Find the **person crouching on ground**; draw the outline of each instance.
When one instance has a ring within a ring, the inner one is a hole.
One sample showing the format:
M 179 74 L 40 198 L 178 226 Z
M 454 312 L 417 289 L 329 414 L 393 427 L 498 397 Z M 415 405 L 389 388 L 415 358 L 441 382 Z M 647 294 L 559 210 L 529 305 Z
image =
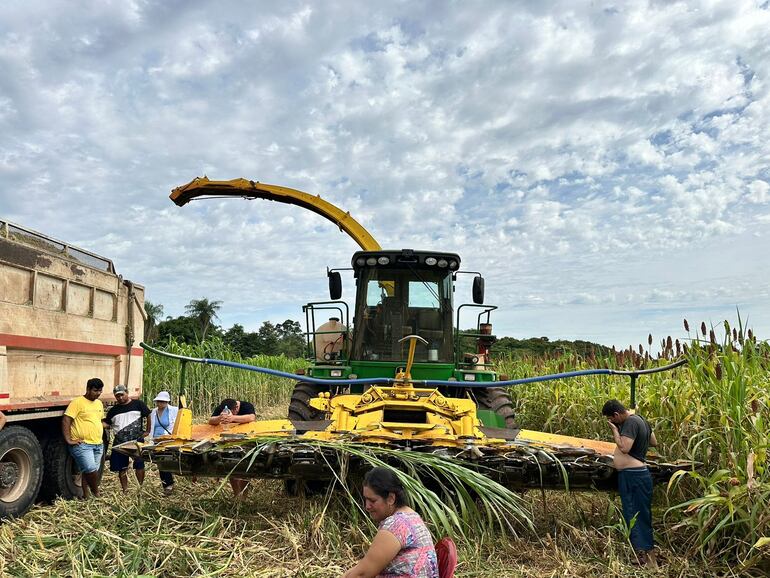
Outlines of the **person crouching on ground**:
M 133 400 L 129 397 L 127 388 L 123 385 L 117 385 L 112 389 L 117 403 L 110 408 L 103 423 L 105 428 L 110 428 L 114 435 L 113 446 L 130 441 L 141 441 L 149 435 L 150 423 L 150 410 L 142 400 Z M 129 459 L 133 460 L 134 473 L 140 486 L 142 485 L 145 477 L 145 466 L 144 461 L 138 458 L 133 458 L 112 450 L 110 457 L 110 471 L 118 473 L 120 483 L 123 493 L 128 492 L 128 473 Z
M 153 439 L 165 435 L 170 435 L 173 431 L 174 426 L 178 412 L 178 407 L 170 404 L 171 398 L 168 391 L 160 391 L 154 399 L 156 407 L 150 412 L 150 435 Z M 168 495 L 173 491 L 174 482 L 173 473 L 161 471 L 159 473 L 164 493 Z
M 364 476 L 363 491 L 366 510 L 379 527 L 370 547 L 363 559 L 344 574 L 342 578 L 439 578 L 436 552 L 430 532 L 419 515 L 407 505 L 407 496 L 402 484 L 392 469 L 383 467 L 375 467 Z
M 256 420 L 256 415 L 254 406 L 249 402 L 229 398 L 222 401 L 214 410 L 208 421 L 209 425 L 224 425 L 226 428 L 228 425 L 250 423 Z M 229 480 L 235 496 L 242 497 L 248 485 L 248 480 L 241 478 L 230 476 Z
M 647 421 L 639 415 L 630 413 L 619 400 L 609 400 L 603 406 L 602 415 L 606 417 L 616 445 L 614 453 L 614 466 L 618 472 L 618 490 L 620 494 L 624 519 L 631 529 L 630 540 L 640 563 L 655 565 L 654 544 L 651 511 L 652 507 L 653 485 L 652 478 L 645 461 L 649 446 L 657 446 L 657 441 L 655 435 Z
M 99 497 L 99 490 L 101 462 L 104 450 L 102 421 L 104 414 L 103 405 L 99 398 L 103 390 L 104 382 L 98 378 L 92 378 L 87 381 L 85 394 L 72 400 L 65 411 L 62 421 L 62 433 L 70 452 L 82 474 L 84 482 L 82 486 L 84 498 L 89 498 L 89 492 L 95 497 Z

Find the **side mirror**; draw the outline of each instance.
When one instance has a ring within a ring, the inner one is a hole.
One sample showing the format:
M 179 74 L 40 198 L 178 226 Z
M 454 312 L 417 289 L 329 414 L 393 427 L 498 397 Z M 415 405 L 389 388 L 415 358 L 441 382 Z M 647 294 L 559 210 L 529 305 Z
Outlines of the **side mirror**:
M 484 304 L 484 296 L 485 282 L 484 278 L 480 276 L 476 276 L 473 280 L 472 292 L 473 300 L 474 304 Z
M 341 275 L 338 271 L 328 272 L 329 282 L 329 292 L 331 300 L 339 300 L 342 295 L 342 284 Z

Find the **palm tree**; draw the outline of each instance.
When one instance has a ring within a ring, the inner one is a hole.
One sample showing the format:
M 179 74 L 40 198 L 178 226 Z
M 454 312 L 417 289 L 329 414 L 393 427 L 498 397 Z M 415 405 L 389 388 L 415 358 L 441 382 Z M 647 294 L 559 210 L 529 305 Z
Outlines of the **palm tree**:
M 218 318 L 217 313 L 221 307 L 222 301 L 209 301 L 206 297 L 199 300 L 194 299 L 184 308 L 189 317 L 195 319 L 199 322 L 201 329 L 201 341 L 205 340 L 206 334 L 213 320 Z
M 153 342 L 157 335 L 157 325 L 158 321 L 163 315 L 163 306 L 160 304 L 156 304 L 146 299 L 144 303 L 144 308 L 146 316 L 144 323 L 144 337 L 147 342 Z

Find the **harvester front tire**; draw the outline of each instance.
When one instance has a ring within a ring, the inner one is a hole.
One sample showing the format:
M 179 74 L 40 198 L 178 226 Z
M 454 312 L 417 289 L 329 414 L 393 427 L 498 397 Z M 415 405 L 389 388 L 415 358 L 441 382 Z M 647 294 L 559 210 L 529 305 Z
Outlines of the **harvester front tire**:
M 511 429 L 517 429 L 518 427 L 515 418 L 514 406 L 507 389 L 498 387 L 489 387 L 491 388 L 477 389 L 473 392 L 477 403 L 478 409 L 492 411 L 499 416 L 503 418 L 506 428 Z
M 23 515 L 36 500 L 40 488 L 43 471 L 43 459 L 40 445 L 34 433 L 25 427 L 19 426 L 9 426 L 0 431 L 0 519 L 19 516 Z
M 323 420 L 325 416 L 324 412 L 316 409 L 309 405 L 309 401 L 318 396 L 319 393 L 327 391 L 329 389 L 322 386 L 304 382 L 298 382 L 295 387 L 291 397 L 288 413 L 288 418 L 293 421 L 312 421 Z
M 287 495 L 293 497 L 305 496 L 306 497 L 322 495 L 326 494 L 329 488 L 331 482 L 328 480 L 313 480 L 291 479 L 283 479 L 284 490 Z

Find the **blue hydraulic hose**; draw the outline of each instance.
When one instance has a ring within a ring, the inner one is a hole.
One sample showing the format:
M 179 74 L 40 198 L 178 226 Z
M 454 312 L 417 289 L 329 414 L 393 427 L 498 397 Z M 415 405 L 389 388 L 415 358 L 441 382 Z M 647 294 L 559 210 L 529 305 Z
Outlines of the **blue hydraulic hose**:
M 379 378 L 357 379 L 322 379 L 301 375 L 229 361 L 205 358 L 197 358 L 168 353 L 152 347 L 143 342 L 140 344 L 144 349 L 163 356 L 181 360 L 182 361 L 199 363 L 207 365 L 217 365 L 258 372 L 279 377 L 321 385 L 341 385 L 364 384 L 376 385 L 379 384 L 390 384 L 395 383 L 395 379 L 385 377 Z
M 431 387 L 442 386 L 460 386 L 468 388 L 477 388 L 504 387 L 591 375 L 620 375 L 634 377 L 640 375 L 655 373 L 676 368 L 686 363 L 686 359 L 682 359 L 674 363 L 661 367 L 644 370 L 633 370 L 593 369 L 559 373 L 511 380 L 487 382 L 440 380 L 412 380 L 413 385 L 422 385 Z M 395 378 L 339 379 L 322 379 L 239 363 L 215 359 L 189 357 L 165 352 L 154 348 L 142 342 L 140 345 L 147 350 L 160 355 L 185 361 L 213 365 L 217 365 L 258 372 L 279 377 L 321 385 L 352 385 L 356 384 L 369 385 L 391 385 L 396 383 Z
M 322 379 L 275 370 L 253 366 L 245 364 L 221 360 L 204 358 L 200 359 L 189 358 L 188 361 L 198 361 L 204 364 L 219 365 L 263 373 L 270 375 L 311 383 L 323 385 L 341 385 L 364 384 L 376 385 L 379 384 L 390 384 L 395 383 L 395 378 L 389 378 L 345 379 Z
M 524 378 L 512 380 L 489 382 L 460 381 L 438 380 L 433 380 L 415 381 L 413 382 L 433 387 L 438 386 L 455 386 L 460 385 L 464 387 L 477 388 L 502 387 L 549 381 L 559 379 L 563 379 L 589 375 L 610 375 L 620 373 L 613 370 L 607 369 L 593 369 L 589 370 L 584 370 Z

